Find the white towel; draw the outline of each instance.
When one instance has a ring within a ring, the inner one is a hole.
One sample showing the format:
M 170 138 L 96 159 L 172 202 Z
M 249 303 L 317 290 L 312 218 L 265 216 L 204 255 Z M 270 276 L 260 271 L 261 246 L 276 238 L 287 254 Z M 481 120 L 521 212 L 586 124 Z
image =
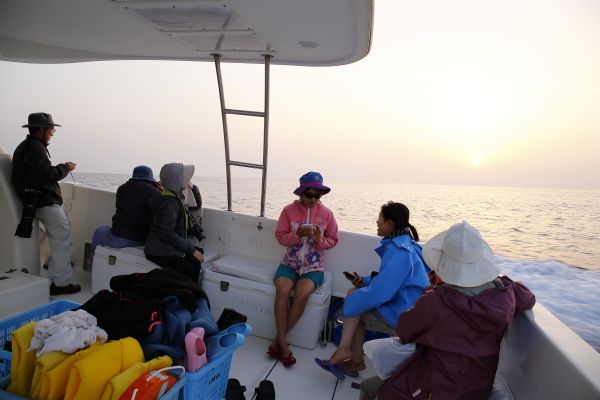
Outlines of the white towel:
M 183 188 L 183 192 L 185 201 L 188 205 L 190 207 L 196 207 L 197 205 L 192 189 L 194 185 L 193 185 L 190 180 Z
M 31 341 L 31 345 L 27 352 L 38 350 L 36 356 L 38 357 L 51 351 L 60 351 L 70 354 L 91 344 L 99 340 L 103 343 L 108 339 L 106 332 L 97 326 L 97 321 L 94 316 L 83 310 L 76 311 L 68 311 L 37 322 L 34 331 L 34 336 Z

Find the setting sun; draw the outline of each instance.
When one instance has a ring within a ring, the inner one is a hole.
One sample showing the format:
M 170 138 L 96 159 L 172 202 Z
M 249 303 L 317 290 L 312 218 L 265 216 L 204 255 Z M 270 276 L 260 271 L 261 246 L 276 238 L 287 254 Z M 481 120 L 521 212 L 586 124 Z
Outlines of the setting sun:
M 477 159 L 473 159 L 471 162 L 472 166 L 476 167 L 479 166 L 479 160 Z

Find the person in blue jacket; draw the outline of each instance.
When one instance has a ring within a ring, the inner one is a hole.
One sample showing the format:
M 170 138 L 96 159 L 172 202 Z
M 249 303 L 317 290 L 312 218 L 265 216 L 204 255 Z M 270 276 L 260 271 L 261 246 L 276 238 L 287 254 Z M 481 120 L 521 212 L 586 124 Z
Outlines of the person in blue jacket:
M 347 277 L 355 287 L 349 290 L 344 303 L 344 323 L 340 344 L 329 360 L 314 359 L 320 367 L 330 372 L 339 379 L 345 379 L 344 374 L 354 377 L 358 376 L 358 372 L 365 369 L 363 346 L 366 329 L 395 335 L 395 330 L 400 314 L 413 306 L 414 302 L 421 296 L 424 287 L 430 284 L 427 274 L 430 270 L 424 262 L 416 228 L 409 223 L 409 209 L 403 204 L 390 201 L 382 206 L 377 221 L 377 235 L 382 237 L 381 246 L 374 250 L 381 258 L 381 264 L 378 272 L 374 272 L 369 276 L 360 276 L 357 272 Z

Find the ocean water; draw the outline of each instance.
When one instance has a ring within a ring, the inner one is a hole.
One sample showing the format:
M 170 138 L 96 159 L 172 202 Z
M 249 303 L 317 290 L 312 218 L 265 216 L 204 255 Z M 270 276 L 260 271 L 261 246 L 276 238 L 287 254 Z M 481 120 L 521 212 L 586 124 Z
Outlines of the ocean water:
M 537 300 L 597 350 L 600 351 L 600 281 L 600 191 L 585 191 L 542 189 L 376 183 L 326 182 L 332 191 L 321 199 L 334 213 L 340 229 L 375 235 L 376 228 L 375 222 L 381 205 L 390 200 L 405 203 L 411 212 L 410 221 L 419 231 L 420 241 L 425 241 L 454 224 L 465 220 L 478 229 L 494 251 L 502 273 L 526 284 L 536 295 Z M 260 179 L 235 179 L 232 184 L 233 192 L 232 208 L 236 211 L 256 215 L 260 214 Z M 291 193 L 297 186 L 297 180 L 268 180 L 265 216 L 277 219 L 282 208 L 297 197 Z M 204 206 L 227 209 L 226 178 L 193 177 L 193 182 L 200 188 Z M 116 174 L 73 173 L 75 180 L 88 186 L 114 191 L 131 176 Z

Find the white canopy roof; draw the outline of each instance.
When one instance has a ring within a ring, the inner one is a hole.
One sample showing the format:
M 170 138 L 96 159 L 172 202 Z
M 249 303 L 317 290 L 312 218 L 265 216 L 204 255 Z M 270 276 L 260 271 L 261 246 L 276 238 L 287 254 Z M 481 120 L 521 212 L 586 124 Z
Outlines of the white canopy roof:
M 213 1 L 89 0 L 0 0 L 0 60 L 33 63 L 63 63 L 106 60 L 174 60 L 211 61 L 213 53 L 223 54 L 222 62 L 263 63 L 263 54 L 273 55 L 272 64 L 312 66 L 331 66 L 352 63 L 366 56 L 370 48 L 372 33 L 373 9 L 372 0 L 239 0 Z

